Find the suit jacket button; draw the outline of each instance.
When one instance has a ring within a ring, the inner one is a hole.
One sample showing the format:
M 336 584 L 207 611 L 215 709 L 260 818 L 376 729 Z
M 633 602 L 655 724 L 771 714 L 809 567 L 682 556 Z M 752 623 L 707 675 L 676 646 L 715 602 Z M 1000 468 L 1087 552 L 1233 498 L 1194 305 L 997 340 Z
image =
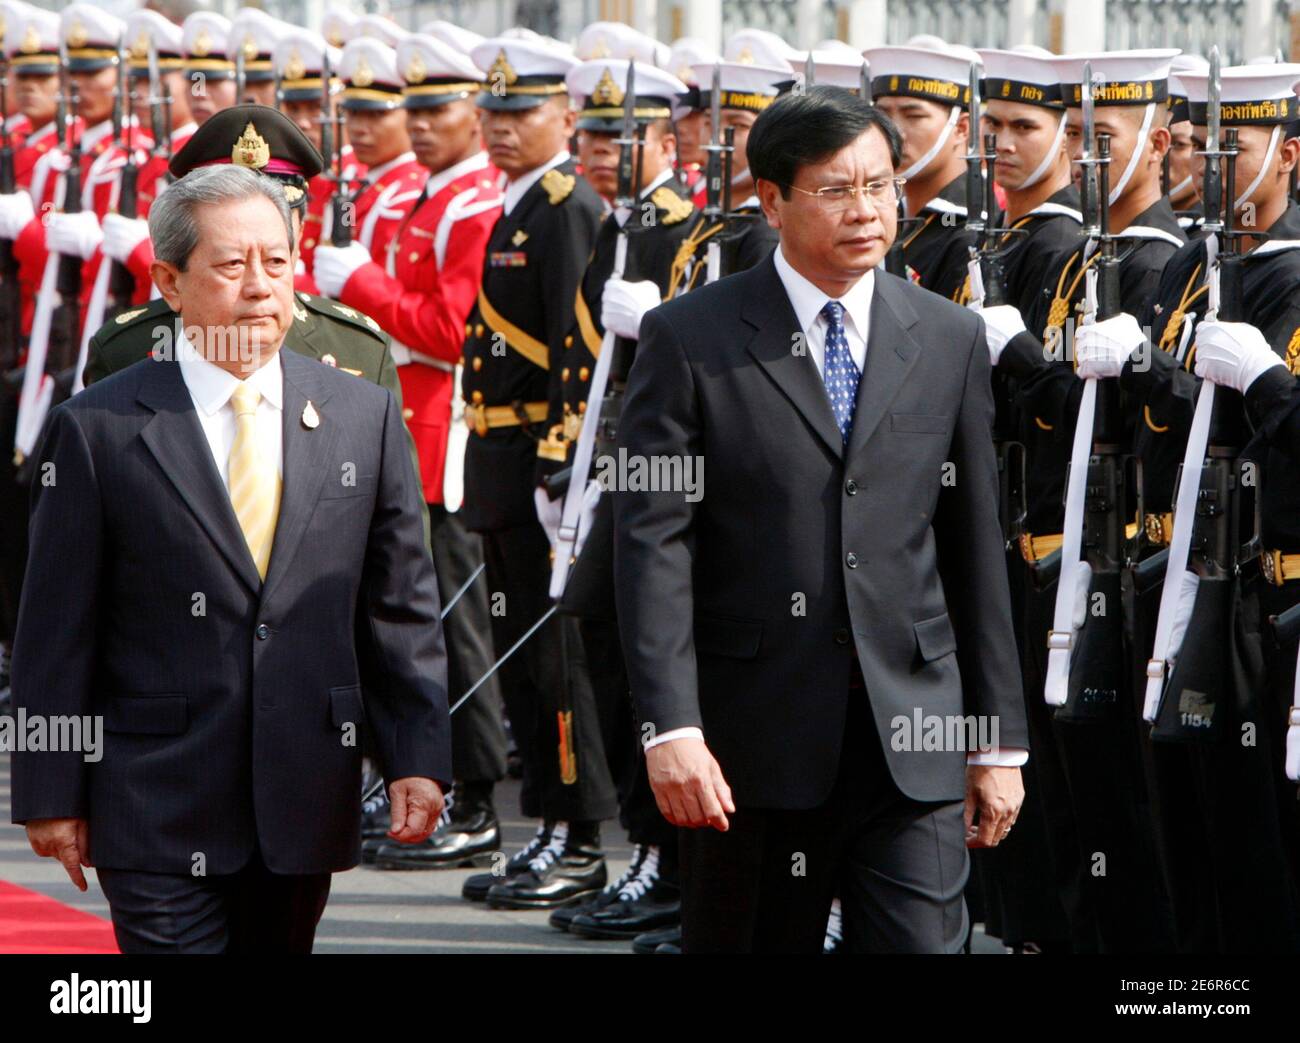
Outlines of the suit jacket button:
M 846 555 L 846 563 L 849 568 L 856 568 L 858 564 L 858 558 L 856 554 L 851 552 Z
M 848 630 L 845 628 L 837 628 L 834 632 L 834 641 L 840 645 L 847 645 L 850 639 Z
M 269 638 L 270 632 L 269 627 L 265 624 L 259 624 L 255 631 L 255 635 L 258 640 L 265 640 Z
M 855 480 L 852 479 L 848 479 L 845 484 L 845 490 L 848 495 L 852 496 L 857 494 L 859 487 Z

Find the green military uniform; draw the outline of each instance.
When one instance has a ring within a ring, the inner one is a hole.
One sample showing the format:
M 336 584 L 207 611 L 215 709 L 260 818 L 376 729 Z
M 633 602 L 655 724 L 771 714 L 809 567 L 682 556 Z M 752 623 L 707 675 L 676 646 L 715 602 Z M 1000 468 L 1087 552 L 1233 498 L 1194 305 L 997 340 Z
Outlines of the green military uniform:
M 388 346 L 389 338 L 372 318 L 329 299 L 300 292 L 294 294 L 294 319 L 282 347 L 380 385 L 391 392 L 401 408 L 402 394 L 397 370 Z M 157 299 L 142 307 L 124 312 L 100 328 L 90 340 L 83 380 L 87 386 L 146 358 L 160 341 L 159 330 L 172 329 L 177 317 L 164 300 Z M 407 437 L 413 466 L 419 475 L 415 446 L 408 430 Z M 423 506 L 426 534 L 428 530 L 427 508 Z

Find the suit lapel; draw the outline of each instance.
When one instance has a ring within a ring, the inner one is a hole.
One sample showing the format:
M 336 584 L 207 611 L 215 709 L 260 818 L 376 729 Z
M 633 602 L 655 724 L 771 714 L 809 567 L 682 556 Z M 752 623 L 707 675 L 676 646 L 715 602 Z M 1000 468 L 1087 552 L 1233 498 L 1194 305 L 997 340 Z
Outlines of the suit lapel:
M 320 364 L 301 357 L 291 350 L 280 352 L 283 377 L 283 475 L 280 509 L 268 570 L 262 593 L 265 600 L 286 571 L 306 530 L 326 476 L 336 465 L 330 462 L 331 451 L 342 429 L 342 419 L 330 416 L 322 407 L 331 394 L 318 379 L 317 368 Z M 318 417 L 317 427 L 309 428 L 303 421 L 303 414 L 310 401 Z
M 240 578 L 255 592 L 263 586 L 230 501 L 228 492 L 222 483 L 206 437 L 197 416 L 193 402 L 176 362 L 151 362 L 137 397 L 141 403 L 154 410 L 155 416 L 141 429 L 141 438 L 206 532 Z
M 796 354 L 794 337 L 798 330 L 798 321 L 770 255 L 755 271 L 754 286 L 746 295 L 741 317 L 758 330 L 746 347 L 777 386 L 837 457 L 843 456 L 843 444 L 822 379 L 808 350 Z
M 900 281 L 878 269 L 876 273 L 870 315 L 865 368 L 859 384 L 848 456 L 861 451 L 880 423 L 889 405 L 895 398 L 920 354 L 921 347 L 911 336 L 909 330 L 917 321 L 917 314 L 902 293 Z

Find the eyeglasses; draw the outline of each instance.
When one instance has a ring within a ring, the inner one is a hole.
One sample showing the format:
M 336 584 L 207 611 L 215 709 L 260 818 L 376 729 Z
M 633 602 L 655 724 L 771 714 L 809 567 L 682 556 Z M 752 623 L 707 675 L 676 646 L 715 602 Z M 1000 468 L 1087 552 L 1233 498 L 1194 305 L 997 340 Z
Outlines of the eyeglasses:
M 836 185 L 824 187 L 816 191 L 806 190 L 793 185 L 786 186 L 797 192 L 814 197 L 825 212 L 836 213 L 850 209 L 860 194 L 865 195 L 873 204 L 890 205 L 896 203 L 906 179 L 900 175 L 871 181 L 862 186 L 848 185 Z

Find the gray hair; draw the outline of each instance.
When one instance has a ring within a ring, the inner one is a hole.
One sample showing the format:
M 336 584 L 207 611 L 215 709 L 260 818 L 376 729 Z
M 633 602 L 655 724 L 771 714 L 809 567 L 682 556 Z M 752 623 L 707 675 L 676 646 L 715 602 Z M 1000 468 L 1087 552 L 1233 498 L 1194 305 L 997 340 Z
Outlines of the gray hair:
M 239 166 L 220 165 L 196 169 L 169 185 L 158 195 L 150 209 L 148 224 L 156 259 L 171 264 L 181 271 L 185 271 L 189 257 L 198 244 L 200 234 L 194 212 L 200 205 L 229 203 L 261 195 L 274 204 L 285 225 L 290 251 L 294 246 L 294 235 L 290 209 L 280 183 L 274 179 Z

